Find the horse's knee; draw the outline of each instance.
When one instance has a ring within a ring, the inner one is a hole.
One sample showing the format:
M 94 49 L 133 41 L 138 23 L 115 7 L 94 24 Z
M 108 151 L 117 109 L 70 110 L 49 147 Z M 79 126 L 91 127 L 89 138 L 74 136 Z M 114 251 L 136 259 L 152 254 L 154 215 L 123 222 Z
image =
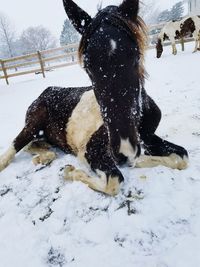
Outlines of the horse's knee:
M 52 161 L 56 159 L 56 155 L 55 152 L 51 151 L 43 151 L 45 152 L 41 152 L 33 157 L 32 161 L 34 165 L 42 164 L 43 165 L 47 165 L 51 163 Z
M 56 159 L 56 153 L 52 151 L 48 150 L 51 148 L 51 145 L 42 140 L 37 140 L 32 142 L 27 146 L 25 147 L 24 151 L 25 151 L 29 153 L 34 156 L 32 160 L 33 164 L 36 165 L 40 164 L 44 165 L 48 165 L 49 164 L 54 160 Z

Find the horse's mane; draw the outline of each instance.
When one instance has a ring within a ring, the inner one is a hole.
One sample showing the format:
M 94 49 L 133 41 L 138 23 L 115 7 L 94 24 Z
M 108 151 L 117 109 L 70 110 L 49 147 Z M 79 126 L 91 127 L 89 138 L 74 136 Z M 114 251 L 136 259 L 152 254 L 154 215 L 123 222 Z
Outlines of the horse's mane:
M 142 19 L 142 18 L 138 16 L 135 22 L 133 22 L 123 17 L 118 13 L 114 12 L 100 11 L 97 15 L 95 19 L 95 23 L 91 23 L 90 25 L 83 35 L 80 42 L 78 54 L 79 58 L 79 62 L 82 63 L 83 59 L 83 55 L 86 48 L 89 42 L 89 39 L 92 34 L 99 26 L 103 21 L 106 17 L 106 22 L 109 23 L 114 26 L 119 28 L 124 31 L 137 43 L 139 50 L 140 57 L 139 70 L 140 80 L 143 85 L 144 81 L 144 80 L 147 75 L 147 73 L 144 67 L 144 55 L 147 45 L 147 27 L 145 23 Z M 111 8 L 115 9 L 115 6 Z

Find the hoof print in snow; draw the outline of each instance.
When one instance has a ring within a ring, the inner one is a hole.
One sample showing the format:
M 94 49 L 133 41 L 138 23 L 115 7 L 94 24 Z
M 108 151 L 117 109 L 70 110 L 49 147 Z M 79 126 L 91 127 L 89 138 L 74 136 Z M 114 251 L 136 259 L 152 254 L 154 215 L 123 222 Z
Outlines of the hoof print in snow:
M 192 135 L 195 136 L 200 137 L 200 132 L 193 132 Z
M 121 247 L 123 247 L 123 245 L 126 239 L 124 237 L 120 237 L 117 235 L 114 239 L 115 242 Z
M 54 211 L 50 208 L 48 208 L 48 210 L 47 214 L 46 214 L 42 217 L 39 218 L 39 220 L 43 222 L 49 218 L 53 212 Z
M 55 266 L 61 267 L 65 265 L 66 263 L 65 256 L 57 249 L 51 248 L 48 253 L 48 257 L 47 260 L 48 266 L 52 267 Z
M 124 200 L 126 201 L 123 201 L 117 209 L 118 210 L 125 208 L 127 208 L 127 212 L 128 216 L 132 215 L 137 213 L 137 210 L 133 207 L 132 206 L 132 201 L 128 200 Z
M 12 192 L 12 189 L 10 188 L 4 187 L 6 188 L 0 189 L 0 196 L 2 197 L 9 193 L 10 192 Z

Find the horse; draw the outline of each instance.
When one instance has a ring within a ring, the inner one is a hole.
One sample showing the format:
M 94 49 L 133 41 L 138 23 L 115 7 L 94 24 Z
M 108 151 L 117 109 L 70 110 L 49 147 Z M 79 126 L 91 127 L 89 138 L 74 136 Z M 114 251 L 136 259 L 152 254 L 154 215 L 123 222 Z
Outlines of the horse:
M 182 23 L 181 22 L 180 29 L 181 27 L 180 34 L 183 36 L 185 36 L 189 34 L 192 34 L 195 40 L 195 47 L 193 52 L 197 52 L 197 50 L 200 50 L 200 16 L 192 16 L 188 18 Z
M 17 152 L 33 141 L 45 139 L 48 143 L 61 149 L 66 153 L 76 155 L 95 175 L 88 174 L 69 165 L 64 170 L 65 179 L 81 181 L 85 183 L 94 190 L 115 196 L 119 191 L 124 178 L 118 166 L 154 166 L 160 164 L 174 168 L 181 169 L 187 168 L 188 154 L 185 148 L 169 142 L 159 137 L 155 133 L 161 119 L 161 111 L 150 96 L 148 96 L 144 88 L 145 72 L 143 63 L 144 49 L 146 42 L 144 37 L 145 33 L 143 20 L 138 16 L 139 8 L 139 0 L 125 0 L 118 6 L 109 6 L 99 11 L 93 19 L 72 0 L 63 0 L 64 7 L 69 18 L 77 30 L 82 36 L 79 49 L 79 57 L 92 82 L 92 86 L 88 87 L 71 88 L 49 87 L 29 107 L 26 115 L 25 126 L 13 142 L 10 147 L 0 158 L 0 170 L 4 169 L 12 160 Z M 54 152 L 39 147 L 30 145 L 29 150 L 36 154 L 35 163 L 47 164 L 55 158 Z M 141 153 L 141 146 L 144 150 L 144 156 L 140 157 Z
M 180 35 L 181 27 L 180 29 L 182 22 L 183 24 L 184 20 L 179 20 L 181 21 L 171 21 L 167 23 L 166 24 L 162 29 L 158 36 L 158 39 L 156 44 L 156 48 L 157 58 L 160 58 L 163 52 L 163 42 L 166 40 L 170 40 L 172 47 L 172 54 L 176 56 L 177 52 L 175 40 L 181 38 L 182 40 L 181 45 L 182 43 L 182 51 L 184 51 L 184 43 L 182 37 L 181 33 Z
M 200 16 L 193 16 L 191 17 L 186 17 L 179 21 L 173 21 L 169 22 L 165 25 L 161 31 L 160 35 L 159 33 L 157 44 L 156 43 L 157 58 L 160 58 L 162 54 L 163 50 L 163 42 L 168 39 L 171 41 L 172 45 L 172 54 L 176 55 L 177 51 L 175 41 L 177 39 L 181 39 L 182 51 L 184 51 L 184 42 L 183 38 L 189 35 L 193 36 L 195 40 L 195 47 L 193 52 L 195 52 L 200 49 Z

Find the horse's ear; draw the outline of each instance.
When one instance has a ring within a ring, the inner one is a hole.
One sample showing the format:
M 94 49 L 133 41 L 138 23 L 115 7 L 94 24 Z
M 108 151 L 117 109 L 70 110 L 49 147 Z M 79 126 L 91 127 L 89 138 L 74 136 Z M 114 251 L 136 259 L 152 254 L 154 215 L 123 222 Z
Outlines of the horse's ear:
M 90 23 L 92 20 L 92 18 L 83 10 L 75 3 L 71 0 L 63 0 L 63 2 L 64 8 L 66 12 L 68 17 L 77 31 L 82 35 L 87 27 Z
M 123 17 L 127 17 L 125 18 L 132 20 L 130 21 L 135 21 L 137 17 L 139 10 L 139 0 L 124 0 L 120 6 L 119 5 L 119 10 Z

